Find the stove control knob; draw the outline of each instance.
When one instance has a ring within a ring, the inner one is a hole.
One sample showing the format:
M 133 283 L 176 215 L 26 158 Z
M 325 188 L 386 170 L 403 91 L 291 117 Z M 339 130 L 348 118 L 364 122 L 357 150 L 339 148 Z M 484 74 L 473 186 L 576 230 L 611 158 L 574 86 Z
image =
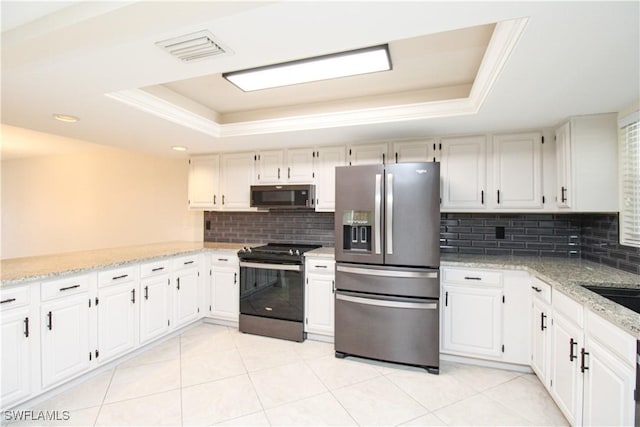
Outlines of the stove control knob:
M 248 252 L 247 251 L 247 247 L 244 247 L 240 250 L 244 253 Z
M 247 250 L 250 254 L 252 251 L 251 247 L 250 246 L 248 249 L 247 247 Z
M 288 253 L 290 254 L 288 255 L 293 255 L 294 253 L 292 249 L 289 249 Z
M 296 253 L 294 254 L 299 256 L 300 255 L 300 251 L 298 250 L 297 250 L 294 252 Z

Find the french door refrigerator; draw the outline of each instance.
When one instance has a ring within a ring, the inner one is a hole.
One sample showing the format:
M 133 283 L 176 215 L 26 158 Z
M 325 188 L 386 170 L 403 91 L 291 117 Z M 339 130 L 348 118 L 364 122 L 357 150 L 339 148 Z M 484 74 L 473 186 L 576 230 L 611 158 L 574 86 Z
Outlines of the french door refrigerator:
M 336 248 L 335 344 L 336 358 L 351 355 L 424 367 L 430 372 L 439 373 L 439 280 L 440 180 L 439 163 L 407 163 L 336 167 L 336 195 L 335 222 Z

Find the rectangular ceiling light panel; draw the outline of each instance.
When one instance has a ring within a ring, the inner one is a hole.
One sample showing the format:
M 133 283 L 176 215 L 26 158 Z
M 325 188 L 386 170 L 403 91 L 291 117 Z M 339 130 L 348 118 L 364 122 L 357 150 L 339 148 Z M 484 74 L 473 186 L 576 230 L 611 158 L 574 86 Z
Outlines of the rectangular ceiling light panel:
M 252 91 L 323 80 L 362 74 L 391 70 L 391 63 L 387 44 L 356 50 L 267 66 L 239 71 L 224 73 L 223 77 L 244 91 Z
M 223 54 L 227 52 L 219 42 L 215 41 L 213 34 L 206 30 L 197 32 L 155 43 L 160 47 L 172 55 L 186 62 L 202 59 Z

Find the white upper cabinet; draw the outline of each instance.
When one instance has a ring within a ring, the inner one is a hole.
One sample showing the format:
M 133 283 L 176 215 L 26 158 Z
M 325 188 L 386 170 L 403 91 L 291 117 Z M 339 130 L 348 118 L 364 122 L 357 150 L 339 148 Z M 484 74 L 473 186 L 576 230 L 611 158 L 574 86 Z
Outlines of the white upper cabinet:
M 189 161 L 188 194 L 189 210 L 210 210 L 219 208 L 219 155 L 202 156 L 192 157 Z
M 254 174 L 254 153 L 247 152 L 245 153 L 222 154 L 221 159 L 222 173 L 221 188 L 221 194 L 222 198 L 220 208 L 223 210 L 251 210 L 250 205 L 250 187 L 253 182 Z
M 386 143 L 378 143 L 376 144 L 371 144 L 355 145 L 349 146 L 349 160 L 349 166 L 375 164 L 385 164 L 387 161 L 387 153 L 388 147 Z
M 283 183 L 286 177 L 283 175 L 284 163 L 284 150 L 270 150 L 268 151 L 262 151 L 253 156 L 256 163 L 256 182 L 259 184 Z
M 445 210 L 471 210 L 484 209 L 486 205 L 486 140 L 484 136 L 467 136 L 461 137 L 442 138 L 441 163 L 441 195 L 442 199 L 441 208 Z
M 556 197 L 558 207 L 562 209 L 569 209 L 579 212 L 618 212 L 617 153 L 617 115 L 613 113 L 575 117 L 556 129 L 557 192 Z
M 298 149 L 288 149 L 286 153 L 287 164 L 286 171 L 286 178 L 288 183 L 312 183 L 315 177 L 314 168 L 315 149 L 311 148 L 302 148 Z
M 495 192 L 494 207 L 498 209 L 538 209 L 543 207 L 542 194 L 542 135 L 538 132 L 498 135 L 493 136 L 493 181 Z
M 419 162 L 427 162 L 436 161 L 435 152 L 435 139 L 424 139 L 426 140 L 398 142 L 392 144 L 392 153 L 393 157 L 391 161 L 396 163 Z
M 320 147 L 316 153 L 316 211 L 334 211 L 335 207 L 335 168 L 341 166 L 345 166 L 346 162 L 344 145 L 335 147 Z

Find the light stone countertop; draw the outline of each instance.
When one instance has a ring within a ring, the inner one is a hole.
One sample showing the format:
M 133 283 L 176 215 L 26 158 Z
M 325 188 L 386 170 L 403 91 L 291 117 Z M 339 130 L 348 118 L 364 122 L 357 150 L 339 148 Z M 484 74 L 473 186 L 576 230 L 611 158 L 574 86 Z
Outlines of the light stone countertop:
M 332 247 L 322 247 L 304 253 L 305 257 L 312 257 L 331 258 L 331 259 L 335 258 L 335 249 Z
M 178 241 L 153 244 L 93 250 L 29 257 L 6 259 L 0 261 L 0 287 L 4 287 L 53 278 L 59 276 L 76 274 L 102 268 L 115 267 L 167 257 L 192 253 L 206 250 L 225 251 L 236 253 L 244 246 L 252 246 L 251 242 L 246 244 L 214 242 L 190 242 Z

